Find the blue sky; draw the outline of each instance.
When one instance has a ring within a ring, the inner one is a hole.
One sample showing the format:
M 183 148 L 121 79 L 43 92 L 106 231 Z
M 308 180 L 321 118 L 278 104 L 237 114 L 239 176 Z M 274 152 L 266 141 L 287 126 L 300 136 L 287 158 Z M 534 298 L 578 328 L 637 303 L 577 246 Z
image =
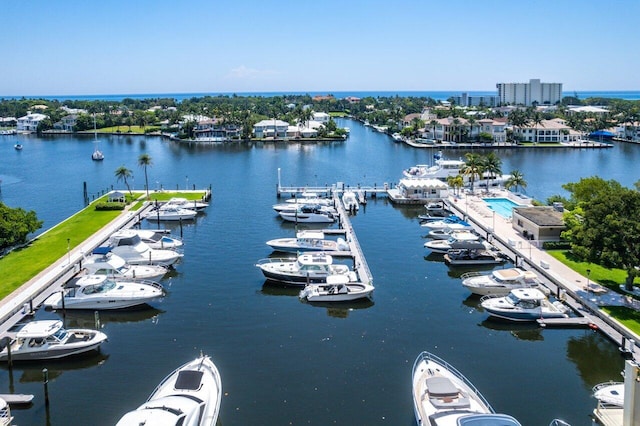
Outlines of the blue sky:
M 172 1 L 129 0 L 89 1 L 85 0 L 31 1 L 4 0 L 0 4 L 0 49 L 3 59 L 0 68 L 0 96 L 166 93 L 305 91 L 400 91 L 427 90 L 493 91 L 497 82 L 527 82 L 531 78 L 563 83 L 565 90 L 639 90 L 640 1 L 564 0 L 520 1 L 346 0 L 338 1 L 200 0 Z

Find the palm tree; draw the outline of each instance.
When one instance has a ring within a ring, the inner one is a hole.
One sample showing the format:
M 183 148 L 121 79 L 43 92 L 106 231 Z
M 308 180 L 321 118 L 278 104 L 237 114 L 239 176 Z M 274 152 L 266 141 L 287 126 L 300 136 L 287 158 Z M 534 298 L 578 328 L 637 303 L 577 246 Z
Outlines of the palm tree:
M 436 139 L 436 126 L 439 124 L 437 120 L 432 119 L 429 124 L 431 125 L 433 129 L 433 133 L 432 137 L 435 141 Z
M 538 131 L 537 133 L 538 127 L 538 125 L 542 124 L 543 118 L 542 114 L 540 112 L 536 111 L 532 114 L 531 119 L 531 123 L 534 124 L 535 134 L 535 138 L 534 140 L 536 144 L 539 142 Z
M 147 168 L 148 166 L 152 166 L 152 159 L 150 155 L 146 153 L 144 153 L 139 156 L 138 161 L 138 165 L 144 169 L 145 180 L 145 184 L 147 196 L 148 199 L 149 197 L 149 189 L 147 172 Z
M 131 170 L 122 165 L 116 169 L 115 174 L 116 177 L 118 182 L 122 180 L 126 186 L 131 196 L 132 192 L 128 183 L 128 179 L 132 177 L 133 175 Z
M 523 189 L 526 188 L 527 184 L 522 173 L 518 170 L 513 170 L 510 174 L 510 176 L 505 183 L 505 189 L 509 190 L 514 187 L 515 187 L 517 193 L 519 186 Z
M 502 167 L 502 160 L 493 152 L 491 152 L 482 158 L 484 172 L 487 174 L 487 182 L 488 180 L 487 188 L 491 187 L 491 181 L 496 178 L 496 176 L 502 174 L 501 165 Z
M 461 175 L 458 175 L 454 176 L 448 176 L 447 179 L 447 184 L 454 189 L 454 194 L 457 195 L 459 194 L 459 189 L 463 187 L 464 185 L 464 180 L 462 176 Z
M 469 178 L 471 193 L 474 189 L 474 183 L 477 176 L 481 176 L 483 173 L 483 163 L 482 159 L 479 154 L 469 153 L 465 153 L 466 160 L 465 164 L 460 172 L 463 175 Z

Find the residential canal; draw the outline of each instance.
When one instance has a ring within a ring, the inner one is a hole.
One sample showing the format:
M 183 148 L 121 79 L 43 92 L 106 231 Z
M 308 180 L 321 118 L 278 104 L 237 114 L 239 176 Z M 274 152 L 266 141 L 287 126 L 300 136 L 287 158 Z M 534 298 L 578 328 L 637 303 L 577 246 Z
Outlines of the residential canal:
M 461 270 L 450 269 L 437 257 L 425 255 L 423 232 L 415 218 L 424 208 L 392 206 L 385 198 L 374 199 L 351 220 L 373 275 L 376 288 L 373 302 L 339 306 L 314 306 L 299 302 L 296 291 L 267 286 L 254 262 L 271 254 L 265 243 L 270 238 L 295 235 L 293 225 L 282 223 L 273 210 L 278 168 L 284 185 L 378 184 L 398 182 L 403 168 L 432 161 L 433 150 L 410 148 L 353 121 L 341 121 L 352 130 L 347 142 L 311 144 L 262 143 L 224 146 L 188 146 L 153 137 L 112 136 L 99 138 L 105 161 L 92 162 L 93 138 L 0 136 L 0 200 L 9 206 L 35 210 L 47 229 L 83 207 L 83 181 L 91 198 L 112 186 L 122 188 L 113 174 L 123 164 L 134 172 L 133 188 L 142 190 L 145 173 L 136 165 L 139 154 L 148 152 L 154 163 L 148 170 L 150 188 L 213 187 L 213 203 L 195 223 L 184 227 L 185 258 L 163 282 L 170 294 L 152 309 L 126 313 L 102 313 L 99 319 L 109 339 L 98 355 L 73 361 L 39 363 L 0 368 L 0 393 L 34 393 L 36 402 L 30 409 L 13 409 L 16 425 L 114 425 L 123 413 L 140 405 L 167 374 L 202 351 L 211 356 L 221 372 L 223 387 L 220 424 L 412 425 L 414 420 L 411 390 L 411 368 L 418 353 L 429 350 L 453 364 L 477 386 L 497 411 L 514 415 L 525 425 L 545 425 L 558 416 L 575 426 L 588 424 L 595 404 L 590 387 L 606 380 L 620 380 L 623 363 L 616 346 L 592 330 L 543 329 L 491 321 L 460 283 Z M 631 186 L 640 176 L 631 174 L 640 158 L 640 146 L 616 144 L 613 149 L 509 149 L 498 151 L 505 173 L 518 168 L 528 182 L 527 192 L 540 200 L 562 191 L 561 184 L 596 175 Z M 94 314 L 66 314 L 67 326 L 94 327 Z M 49 370 L 50 407 L 45 408 L 41 369 Z M 37 318 L 61 318 L 57 313 L 39 312 Z M 444 156 L 459 157 L 465 151 L 449 150 Z M 18 138 L 24 146 L 21 152 L 12 147 Z

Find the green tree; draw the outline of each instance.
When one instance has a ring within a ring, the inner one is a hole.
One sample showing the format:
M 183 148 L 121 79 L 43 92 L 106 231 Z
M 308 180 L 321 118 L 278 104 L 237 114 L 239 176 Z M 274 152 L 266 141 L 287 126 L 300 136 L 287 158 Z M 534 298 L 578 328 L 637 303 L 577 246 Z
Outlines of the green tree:
M 528 183 L 524 180 L 524 175 L 518 170 L 511 171 L 510 176 L 505 183 L 505 188 L 508 190 L 515 187 L 517 193 L 519 188 L 525 189 Z
M 123 181 L 128 190 L 131 195 L 132 193 L 129 183 L 128 184 L 128 179 L 132 177 L 133 175 L 131 170 L 122 165 L 116 169 L 115 174 L 116 177 L 118 182 Z
M 501 169 L 502 165 L 502 161 L 493 151 L 481 158 L 483 171 L 486 176 L 488 189 L 491 185 L 492 180 L 494 180 L 497 176 L 503 174 Z
M 42 226 L 43 221 L 37 219 L 35 211 L 26 211 L 21 208 L 10 208 L 0 201 L 0 251 L 13 246 L 25 243 L 29 234 L 34 232 Z
M 146 153 L 144 153 L 139 156 L 138 161 L 138 165 L 144 169 L 145 181 L 145 185 L 147 196 L 148 199 L 149 197 L 149 188 L 148 181 L 147 168 L 153 165 L 152 159 L 150 155 Z
M 482 158 L 478 154 L 472 153 L 466 153 L 465 155 L 466 159 L 465 164 L 460 172 L 463 175 L 468 177 L 472 193 L 474 189 L 474 183 L 477 177 L 481 177 L 484 171 Z
M 637 267 L 640 263 L 640 223 L 637 219 L 640 215 L 640 192 L 623 187 L 616 181 L 605 181 L 597 177 L 582 179 L 577 183 L 567 184 L 572 190 L 572 198 L 577 201 L 577 207 L 565 215 L 565 222 L 567 229 L 562 235 L 571 242 L 572 252 L 580 258 L 610 268 L 624 269 L 627 273 L 625 284 L 626 290 L 632 290 L 634 280 L 640 273 Z
M 458 175 L 454 176 L 448 176 L 447 179 L 447 184 L 454 189 L 454 194 L 457 195 L 459 194 L 459 190 L 464 186 L 464 180 L 462 175 Z

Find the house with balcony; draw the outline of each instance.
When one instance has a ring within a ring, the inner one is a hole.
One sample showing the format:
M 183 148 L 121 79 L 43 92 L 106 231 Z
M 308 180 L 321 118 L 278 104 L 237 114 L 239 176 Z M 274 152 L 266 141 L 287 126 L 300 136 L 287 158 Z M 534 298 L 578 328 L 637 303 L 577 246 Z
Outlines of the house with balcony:
M 515 138 L 521 141 L 537 143 L 551 143 L 574 142 L 580 140 L 580 133 L 575 131 L 562 119 L 557 118 L 549 120 L 543 120 L 539 123 L 530 123 L 517 127 L 513 127 L 513 133 Z
M 194 129 L 195 141 L 212 142 L 220 142 L 229 141 L 240 136 L 241 128 L 235 125 L 225 123 L 221 120 L 208 118 L 197 123 Z
M 506 142 L 507 138 L 506 129 L 507 122 L 503 120 L 498 120 L 486 118 L 486 119 L 477 120 L 476 122 L 478 129 L 480 133 L 484 133 L 491 134 L 495 143 L 499 143 Z
M 289 123 L 281 120 L 273 119 L 267 119 L 259 122 L 255 124 L 253 128 L 253 132 L 256 138 L 284 138 L 288 137 L 289 129 Z
M 73 132 L 77 122 L 78 114 L 69 114 L 61 119 L 59 122 L 54 123 L 54 129 L 58 131 L 67 132 Z
M 48 116 L 44 114 L 28 112 L 26 116 L 18 118 L 16 130 L 19 132 L 36 132 L 39 124 L 43 120 L 48 118 Z

